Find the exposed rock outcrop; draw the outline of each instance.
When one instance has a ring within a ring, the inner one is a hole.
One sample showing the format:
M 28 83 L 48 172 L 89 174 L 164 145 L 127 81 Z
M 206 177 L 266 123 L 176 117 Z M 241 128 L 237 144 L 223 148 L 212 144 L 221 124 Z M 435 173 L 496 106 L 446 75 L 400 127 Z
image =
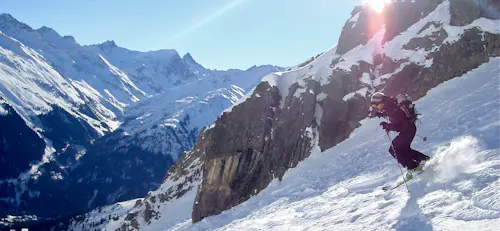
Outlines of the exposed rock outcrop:
M 206 131 L 206 137 L 203 141 L 202 150 L 205 154 L 204 158 L 203 179 L 202 185 L 195 200 L 195 208 L 193 212 L 193 221 L 201 220 L 206 214 L 214 214 L 242 202 L 254 192 L 259 191 L 268 184 L 264 184 L 273 178 L 266 171 L 271 171 L 270 163 L 272 155 L 265 153 L 269 148 L 266 143 L 274 135 L 273 130 L 276 111 L 280 101 L 280 96 L 277 88 L 271 86 L 267 83 L 261 83 L 256 88 L 252 97 L 245 102 L 233 108 L 230 113 L 224 113 L 217 121 L 215 127 Z
M 351 14 L 353 15 L 351 19 L 347 21 L 343 28 L 340 36 L 338 42 L 336 53 L 340 55 L 345 53 L 354 48 L 360 45 L 365 45 L 368 41 L 378 31 L 383 27 L 383 18 L 378 16 L 376 12 L 370 9 L 360 7 L 356 7 Z
M 450 0 L 451 5 L 450 9 L 451 17 L 450 25 L 455 26 L 463 26 L 467 25 L 471 23 L 475 20 L 482 17 L 493 19 L 500 19 L 500 2 L 491 0 L 476 0 L 472 1 L 468 0 Z
M 461 75 L 489 61 L 490 57 L 495 57 L 500 56 L 500 35 L 481 31 L 477 28 L 473 28 L 465 31 L 460 40 L 452 44 L 446 44 L 442 45 L 439 51 L 430 54 L 427 58 L 433 60 L 433 64 L 428 68 L 424 68 L 415 64 L 411 64 L 403 68 L 402 71 L 396 74 L 386 82 L 384 91 L 392 95 L 402 93 L 406 93 L 417 99 L 423 96 L 430 89 L 445 81 Z
M 437 6 L 443 2 L 443 0 L 425 0 L 421 1 L 398 1 L 391 4 L 387 6 L 384 12 L 384 19 L 386 31 L 384 37 L 384 42 L 390 41 L 396 36 L 402 32 L 405 31 L 412 25 L 421 19 L 425 17 L 434 10 Z
M 364 45 L 372 38 L 375 33 L 385 26 L 386 31 L 384 37 L 384 41 L 390 41 L 397 35 L 406 30 L 417 21 L 426 16 L 436 8 L 436 6 L 443 2 L 443 0 L 426 0 L 422 1 L 396 1 L 386 6 L 386 8 L 382 14 L 376 12 L 368 7 L 356 7 L 352 13 L 353 17 L 347 22 L 343 28 L 339 41 L 337 50 L 337 54 L 344 54 L 353 48 L 360 45 Z

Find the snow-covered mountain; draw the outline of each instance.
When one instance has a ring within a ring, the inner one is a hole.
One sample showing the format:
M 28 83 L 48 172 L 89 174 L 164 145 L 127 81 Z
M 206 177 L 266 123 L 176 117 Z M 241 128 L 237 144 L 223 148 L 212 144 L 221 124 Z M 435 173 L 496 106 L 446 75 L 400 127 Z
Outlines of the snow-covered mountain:
M 475 229 L 493 230 L 500 225 L 498 184 L 499 124 L 500 26 L 500 5 L 486 1 L 440 0 L 392 1 L 381 15 L 367 6 L 356 7 L 343 29 L 338 45 L 323 54 L 295 67 L 266 76 L 251 93 L 223 113 L 212 126 L 202 132 L 194 148 L 184 154 L 168 172 L 162 185 L 141 199 L 90 213 L 74 219 L 70 229 L 141 230 L 431 230 Z M 389 144 L 386 136 L 378 126 L 380 120 L 367 118 L 370 112 L 369 96 L 378 90 L 391 95 L 405 92 L 417 100 L 417 109 L 424 115 L 418 132 L 430 138 L 428 143 L 416 141 L 416 148 L 434 157 L 428 170 L 409 185 L 410 193 L 403 188 L 388 192 L 381 191 L 383 184 L 396 180 L 400 174 L 393 158 L 388 154 Z
M 197 63 L 189 53 L 181 58 L 175 50 L 164 50 L 144 52 L 133 51 L 117 46 L 112 40 L 98 45 L 80 46 L 72 36 L 61 36 L 51 28 L 45 27 L 34 29 L 6 14 L 0 14 L 0 144 L 2 170 L 0 174 L 0 217 L 26 215 L 34 215 L 43 218 L 68 215 L 89 210 L 97 206 L 142 196 L 148 191 L 158 186 L 165 172 L 183 152 L 192 148 L 202 127 L 212 123 L 223 110 L 239 99 L 256 85 L 264 76 L 281 68 L 269 65 L 252 67 L 247 70 L 210 70 Z

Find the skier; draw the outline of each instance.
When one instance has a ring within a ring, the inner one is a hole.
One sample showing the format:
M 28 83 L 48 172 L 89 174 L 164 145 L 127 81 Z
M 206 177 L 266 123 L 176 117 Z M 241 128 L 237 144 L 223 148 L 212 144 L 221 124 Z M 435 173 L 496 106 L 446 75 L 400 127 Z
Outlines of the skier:
M 412 102 L 408 100 L 403 100 L 399 103 L 397 99 L 384 95 L 383 93 L 377 92 L 371 96 L 371 104 L 374 108 L 376 112 L 375 115 L 379 117 L 383 117 L 388 119 L 390 123 L 382 122 L 380 124 L 386 132 L 393 131 L 399 132 L 399 135 L 392 141 L 392 145 L 389 150 L 390 154 L 404 167 L 408 170 L 406 177 L 406 179 L 411 179 L 413 176 L 413 172 L 422 170 L 423 162 L 431 158 L 430 157 L 418 151 L 411 149 L 410 145 L 416 134 L 416 127 L 415 123 L 417 119 L 416 111 L 414 110 Z

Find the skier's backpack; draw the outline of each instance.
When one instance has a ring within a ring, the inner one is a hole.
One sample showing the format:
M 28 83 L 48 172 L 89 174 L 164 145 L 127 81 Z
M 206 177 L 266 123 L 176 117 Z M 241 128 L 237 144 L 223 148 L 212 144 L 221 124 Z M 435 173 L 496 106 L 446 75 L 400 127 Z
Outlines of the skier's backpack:
M 418 121 L 420 115 L 415 108 L 415 106 L 412 101 L 412 98 L 406 94 L 400 94 L 393 98 L 396 100 L 396 103 L 406 115 L 407 119 L 414 123 L 416 123 L 416 121 Z

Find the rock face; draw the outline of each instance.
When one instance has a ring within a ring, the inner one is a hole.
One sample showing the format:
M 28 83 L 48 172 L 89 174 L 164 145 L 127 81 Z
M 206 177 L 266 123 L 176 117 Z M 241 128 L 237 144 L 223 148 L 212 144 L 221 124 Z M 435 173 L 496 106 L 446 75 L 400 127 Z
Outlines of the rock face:
M 351 14 L 352 16 L 350 20 L 346 22 L 342 30 L 341 35 L 338 42 L 337 49 L 336 53 L 340 55 L 344 54 L 355 47 L 359 45 L 365 45 L 368 41 L 376 32 L 382 28 L 383 23 L 382 18 L 378 17 L 377 16 L 376 12 L 372 10 L 368 10 L 364 7 L 359 6 L 355 8 Z
M 349 134 L 358 126 L 358 122 L 368 115 L 368 103 L 366 99 L 360 95 L 356 95 L 353 99 L 344 102 L 343 97 L 350 92 L 358 90 L 357 88 L 366 87 L 363 82 L 355 81 L 360 79 L 364 71 L 371 71 L 368 69 L 362 70 L 356 66 L 349 72 L 342 70 L 335 70 L 332 74 L 333 77 L 330 83 L 322 87 L 321 92 L 328 93 L 326 99 L 317 102 L 322 109 L 321 124 L 319 128 L 319 145 L 322 150 L 325 150 L 335 145 L 349 137 Z M 360 67 L 364 68 L 368 68 L 367 64 L 363 63 Z
M 206 138 L 202 146 L 205 157 L 203 161 L 208 168 L 203 168 L 204 185 L 209 185 L 208 190 L 200 191 L 196 199 L 197 203 L 192 217 L 198 217 L 204 214 L 213 214 L 229 206 L 235 205 L 246 199 L 255 190 L 259 191 L 266 186 L 265 182 L 272 178 L 265 172 L 271 170 L 272 155 L 266 155 L 266 151 L 271 147 L 266 146 L 266 140 L 272 139 L 271 134 L 276 111 L 280 98 L 276 88 L 272 88 L 268 83 L 261 83 L 256 87 L 254 96 L 244 103 L 234 107 L 232 113 L 225 113 L 217 120 L 215 128 L 209 129 L 205 134 Z M 233 139 L 238 136 L 241 139 Z M 217 145 L 223 143 L 227 145 Z M 200 209 L 196 209 L 199 205 Z
M 450 11 L 451 15 L 451 20 L 450 25 L 457 26 L 463 26 L 467 25 L 471 23 L 478 18 L 483 17 L 493 19 L 500 19 L 500 12 L 499 14 L 500 7 L 500 2 L 496 1 L 486 0 L 478 0 L 474 1 L 462 0 L 454 0 L 450 1 L 451 5 Z
M 450 2 L 452 6 L 450 10 L 451 16 L 452 16 L 450 24 L 454 26 L 462 26 L 470 24 L 473 21 L 481 16 L 481 13 L 480 6 L 473 1 L 461 0 L 455 0 Z
M 367 6 L 363 8 L 358 7 L 352 12 L 353 18 L 346 23 L 339 39 L 339 44 L 337 50 L 337 54 L 345 54 L 346 52 L 359 45 L 364 45 L 372 38 L 374 34 L 382 28 L 385 23 L 385 30 L 384 41 L 389 41 L 397 35 L 406 30 L 417 21 L 426 16 L 436 8 L 436 6 L 443 2 L 443 0 L 426 0 L 424 1 L 397 1 L 390 4 L 384 11 L 382 16 Z
M 199 221 L 205 217 L 217 214 L 243 202 L 266 187 L 275 178 L 281 179 L 287 169 L 294 167 L 309 154 L 315 141 L 323 151 L 348 138 L 350 134 L 370 112 L 368 105 L 369 95 L 377 90 L 392 95 L 406 93 L 417 99 L 425 95 L 427 91 L 441 83 L 471 70 L 486 62 L 492 57 L 500 56 L 500 39 L 497 21 L 489 21 L 476 11 L 464 12 L 459 1 L 422 0 L 396 2 L 389 5 L 384 15 L 378 16 L 368 8 L 357 8 L 352 12 L 353 18 L 346 23 L 335 54 L 327 64 L 331 68 L 327 71 L 315 70 L 315 65 L 324 65 L 314 61 L 302 68 L 311 70 L 298 73 L 294 83 L 283 87 L 265 78 L 249 98 L 218 118 L 214 126 L 203 134 L 205 138 L 196 144 L 202 149 L 192 151 L 203 157 L 203 180 L 198 188 L 192 214 L 193 223 Z M 371 27 L 369 23 L 387 21 L 386 27 Z M 285 82 L 291 74 L 283 73 L 275 80 Z M 370 56 L 364 58 L 361 53 Z M 455 25 L 462 26 L 451 29 Z
M 384 23 L 386 31 L 384 37 L 384 41 L 390 41 L 397 35 L 406 30 L 412 25 L 429 14 L 440 4 L 445 0 L 425 0 L 423 1 L 396 1 L 387 6 L 381 17 L 375 12 L 369 8 L 356 7 L 351 14 L 353 17 L 345 25 L 340 36 L 337 50 L 337 54 L 345 54 L 346 52 L 359 45 L 365 45 L 369 39 L 373 37 L 374 33 L 380 30 Z M 500 3 L 494 1 L 482 0 L 473 1 L 467 0 L 450 0 L 451 7 L 450 8 L 451 18 L 450 25 L 455 26 L 464 26 L 469 24 L 475 20 L 482 17 L 493 19 L 500 19 L 499 9 L 500 11 Z
M 465 31 L 460 40 L 452 44 L 443 44 L 438 52 L 430 54 L 428 58 L 433 58 L 433 65 L 426 69 L 416 65 L 409 65 L 403 68 L 401 72 L 395 75 L 387 81 L 385 91 L 392 95 L 394 95 L 405 92 L 417 99 L 425 95 L 427 91 L 441 83 L 454 77 L 459 76 L 489 61 L 490 57 L 495 57 L 500 56 L 500 44 L 499 35 L 481 31 L 477 28 L 473 28 Z
M 392 4 L 388 6 L 384 13 L 384 21 L 386 24 L 386 31 L 384 37 L 384 41 L 389 41 L 402 32 L 405 31 L 412 25 L 421 19 L 425 17 L 435 9 L 444 0 L 425 0 L 423 1 L 397 1 L 397 3 Z

